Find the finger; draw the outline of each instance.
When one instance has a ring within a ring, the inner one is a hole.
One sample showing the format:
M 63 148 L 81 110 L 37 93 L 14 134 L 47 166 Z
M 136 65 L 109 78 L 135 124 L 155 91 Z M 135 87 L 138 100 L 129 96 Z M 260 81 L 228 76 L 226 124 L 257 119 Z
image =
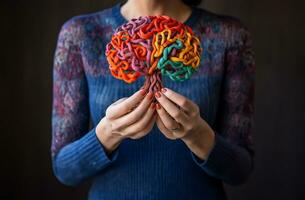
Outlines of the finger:
M 166 110 L 162 108 L 163 107 L 158 104 L 156 105 L 158 109 L 156 109 L 159 117 L 163 123 L 166 128 L 171 131 L 171 129 L 173 129 L 179 127 L 179 124 L 168 114 Z
M 113 120 L 113 128 L 116 129 L 120 129 L 128 126 L 140 120 L 140 119 L 146 112 L 153 98 L 153 93 L 149 92 L 145 97 L 138 107 L 137 106 L 134 110 L 127 114 L 119 118 Z
M 146 90 L 140 90 L 136 92 L 132 95 L 133 96 L 122 98 L 124 99 L 120 99 L 109 106 L 106 111 L 106 115 L 108 119 L 114 119 L 119 118 L 119 117 L 124 115 L 134 108 L 138 103 L 142 101 L 145 96 L 145 94 Z
M 145 127 L 144 125 L 144 129 L 143 129 L 134 135 L 130 137 L 132 138 L 130 139 L 137 139 L 142 137 L 149 133 L 153 127 L 155 123 L 157 115 L 155 114 L 153 115 L 152 115 L 148 123 L 148 125 L 147 123 Z
M 121 132 L 126 133 L 132 135 L 134 135 L 143 130 L 144 130 L 147 125 L 148 125 L 152 118 L 155 113 L 155 106 L 152 102 L 149 108 L 143 117 L 138 121 L 134 123 L 129 126 L 122 129 Z
M 162 88 L 161 90 L 164 95 L 173 102 L 179 106 L 187 113 L 191 113 L 195 111 L 196 110 L 196 106 L 191 100 L 180 94 L 168 88 Z
M 182 124 L 187 124 L 188 122 L 188 117 L 184 111 L 179 109 L 177 105 L 176 105 L 163 94 L 160 92 L 156 92 L 156 94 L 155 95 L 157 100 L 161 105 L 167 112 L 171 117 L 172 117 L 178 122 Z
M 120 99 L 111 104 L 111 106 L 116 105 L 127 99 L 129 97 L 124 97 Z
M 165 136 L 166 137 L 169 139 L 176 139 L 170 130 L 167 129 L 163 123 L 160 117 L 158 115 L 156 121 L 158 127 L 160 130 Z

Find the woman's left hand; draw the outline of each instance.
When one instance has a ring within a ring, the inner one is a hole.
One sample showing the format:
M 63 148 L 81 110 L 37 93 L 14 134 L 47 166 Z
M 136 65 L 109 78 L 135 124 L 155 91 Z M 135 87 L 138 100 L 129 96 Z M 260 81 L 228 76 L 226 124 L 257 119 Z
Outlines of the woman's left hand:
M 158 127 L 163 134 L 168 138 L 173 140 L 176 139 L 180 139 L 189 147 L 191 151 L 195 154 L 201 159 L 205 160 L 208 156 L 212 149 L 214 145 L 215 139 L 215 133 L 205 120 L 201 118 L 199 106 L 195 103 L 182 95 L 177 93 L 170 89 L 166 88 L 162 88 L 161 92 L 156 92 L 155 96 L 158 102 L 156 106 L 158 115 L 156 122 Z

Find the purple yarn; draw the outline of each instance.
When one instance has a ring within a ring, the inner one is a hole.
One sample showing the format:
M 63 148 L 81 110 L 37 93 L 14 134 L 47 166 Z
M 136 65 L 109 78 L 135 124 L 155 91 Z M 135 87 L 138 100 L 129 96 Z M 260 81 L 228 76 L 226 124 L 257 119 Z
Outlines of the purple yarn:
M 124 60 L 125 60 L 131 64 L 132 69 L 141 73 L 144 74 L 148 73 L 148 72 L 150 65 L 150 59 L 152 51 L 152 38 L 148 39 L 144 40 L 146 39 L 136 38 L 138 39 L 132 39 L 125 45 L 128 45 L 126 47 L 121 50 L 118 50 L 118 54 L 117 55 L 119 59 Z M 139 16 L 141 17 L 132 19 L 126 23 L 116 29 L 116 33 L 122 31 L 127 32 L 131 38 L 133 38 L 137 32 L 138 31 L 144 26 L 150 23 L 151 23 L 151 19 L 147 16 Z M 136 55 L 135 50 L 132 46 L 132 44 L 137 44 L 143 46 L 146 50 L 146 63 L 142 60 L 137 59 Z M 107 49 L 109 48 L 108 46 Z

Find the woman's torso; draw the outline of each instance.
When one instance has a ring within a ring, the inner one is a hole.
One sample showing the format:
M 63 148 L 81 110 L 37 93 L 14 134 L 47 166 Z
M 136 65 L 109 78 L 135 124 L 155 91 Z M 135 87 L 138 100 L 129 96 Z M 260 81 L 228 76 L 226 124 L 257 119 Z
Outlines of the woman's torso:
M 192 160 L 189 148 L 180 140 L 169 140 L 161 133 L 155 125 L 150 133 L 146 136 L 137 140 L 126 139 L 120 144 L 119 155 L 116 161 L 109 167 L 100 172 L 93 180 L 88 199 L 113 199 L 114 194 L 117 199 L 220 199 L 226 199 L 222 181 L 208 175 Z M 118 99 L 132 95 L 143 85 L 145 77 L 141 76 L 134 84 L 128 84 L 115 78 L 110 73 L 105 55 L 105 48 L 116 28 L 120 25 L 120 20 L 116 19 L 117 5 L 102 11 L 74 18 L 82 26 L 79 43 L 81 48 L 82 58 L 88 84 L 90 112 L 94 127 L 105 114 L 107 107 Z M 193 17 L 192 28 L 201 41 L 203 49 L 201 62 L 198 72 L 192 75 L 191 79 L 183 82 L 174 82 L 169 78 L 163 76 L 163 85 L 185 96 L 199 105 L 201 117 L 213 127 L 215 122 L 224 71 L 226 39 L 225 34 L 226 20 L 201 9 L 196 9 L 197 15 Z

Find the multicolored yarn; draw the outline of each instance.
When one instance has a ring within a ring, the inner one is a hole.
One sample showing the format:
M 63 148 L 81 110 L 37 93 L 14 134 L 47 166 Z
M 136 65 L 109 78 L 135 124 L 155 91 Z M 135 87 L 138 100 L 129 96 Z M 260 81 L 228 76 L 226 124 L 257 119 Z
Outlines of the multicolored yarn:
M 131 20 L 117 28 L 111 40 L 106 47 L 106 55 L 111 73 L 115 77 L 129 83 L 135 82 L 140 75 L 145 75 L 146 79 L 143 87 L 153 92 L 158 91 L 163 87 L 161 74 L 167 76 L 174 81 L 183 81 L 189 79 L 194 72 L 196 72 L 200 63 L 200 56 L 202 52 L 199 39 L 194 34 L 190 27 L 176 20 L 164 15 L 160 16 L 142 16 Z

